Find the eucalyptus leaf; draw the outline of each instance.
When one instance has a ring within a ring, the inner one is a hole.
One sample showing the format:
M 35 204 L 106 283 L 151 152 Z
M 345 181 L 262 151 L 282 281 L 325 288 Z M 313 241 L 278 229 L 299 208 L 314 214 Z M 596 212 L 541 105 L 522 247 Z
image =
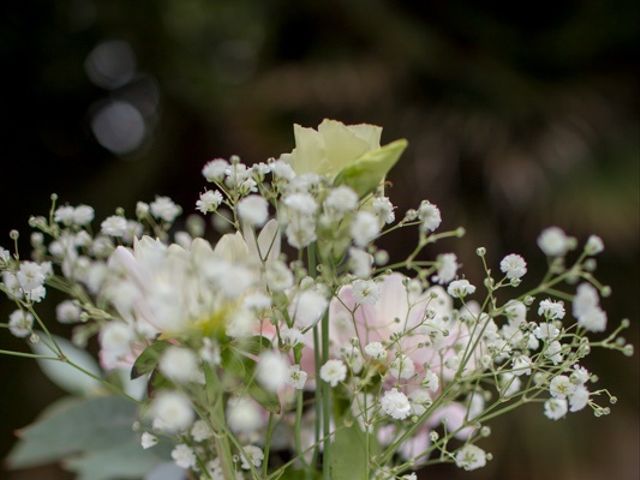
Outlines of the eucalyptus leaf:
M 82 395 L 94 393 L 99 390 L 101 385 L 99 381 L 65 362 L 58 360 L 53 360 L 37 359 L 37 362 L 44 374 L 54 383 L 67 392 Z M 60 348 L 65 356 L 70 361 L 88 372 L 98 378 L 102 376 L 100 368 L 94 358 L 85 351 L 78 348 L 66 339 L 53 335 L 52 338 Z M 30 345 L 35 354 L 51 356 L 53 352 L 41 342 Z M 36 333 L 43 338 L 46 336 L 41 332 Z
M 144 480 L 185 480 L 186 476 L 185 470 L 179 467 L 174 463 L 163 463 L 158 465 L 150 472 L 145 475 Z
M 337 185 L 346 185 L 350 187 L 361 197 L 375 190 L 380 183 L 399 159 L 401 155 L 409 143 L 404 139 L 399 139 L 380 148 L 366 153 L 359 158 L 354 162 L 340 171 L 337 176 L 334 182 Z
M 88 452 L 87 454 L 65 461 L 64 466 L 68 469 L 76 472 L 78 480 L 113 480 L 138 479 L 142 478 L 165 461 L 170 458 L 170 448 L 167 444 L 157 445 L 150 449 L 144 450 L 137 439 L 133 438 L 128 442 L 100 450 Z
M 71 454 L 109 448 L 130 441 L 134 435 L 130 427 L 137 417 L 137 408 L 135 404 L 121 397 L 105 396 L 104 397 L 80 398 L 70 401 L 58 402 L 33 424 L 18 432 L 19 442 L 9 454 L 7 461 L 12 468 L 22 468 L 56 461 Z

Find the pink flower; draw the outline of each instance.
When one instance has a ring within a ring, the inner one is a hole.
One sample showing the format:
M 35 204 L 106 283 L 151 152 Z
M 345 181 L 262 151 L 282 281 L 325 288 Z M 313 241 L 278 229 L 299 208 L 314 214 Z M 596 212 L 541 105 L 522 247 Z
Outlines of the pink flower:
M 393 273 L 385 277 L 379 284 L 379 299 L 373 304 L 357 304 L 352 287 L 348 286 L 343 287 L 338 294 L 338 298 L 333 298 L 330 305 L 330 335 L 333 351 L 338 352 L 340 347 L 349 344 L 353 338 L 357 338 L 361 348 L 374 340 L 388 344 L 392 353 L 401 353 L 408 356 L 415 365 L 417 374 L 422 374 L 427 367 L 448 380 L 455 374 L 455 368 L 451 368 L 447 361 L 456 355 L 454 347 L 458 342 L 466 342 L 469 333 L 463 323 L 452 320 L 453 301 L 441 287 L 435 286 L 420 294 L 413 293 L 405 285 L 408 279 L 401 274 Z M 395 335 L 403 335 L 397 343 L 391 341 Z M 393 361 L 395 354 L 388 357 L 389 362 Z

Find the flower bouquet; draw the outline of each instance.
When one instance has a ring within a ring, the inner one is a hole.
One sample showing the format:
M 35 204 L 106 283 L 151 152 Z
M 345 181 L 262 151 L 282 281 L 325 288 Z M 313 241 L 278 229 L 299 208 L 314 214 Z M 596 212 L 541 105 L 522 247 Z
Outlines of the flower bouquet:
M 19 251 L 18 231 L 11 232 L 12 250 L 0 249 L 1 290 L 16 307 L 3 327 L 25 341 L 31 352 L 1 350 L 2 354 L 34 358 L 51 379 L 73 395 L 51 405 L 34 424 L 23 430 L 8 462 L 16 468 L 60 460 L 81 479 L 102 480 L 128 478 L 169 479 L 416 479 L 415 470 L 438 463 L 451 463 L 464 470 L 482 468 L 492 457 L 480 445 L 490 433 L 489 420 L 526 404 L 539 403 L 540 412 L 553 421 L 585 408 L 604 416 L 617 398 L 593 384 L 597 379 L 580 364 L 594 347 L 632 354 L 632 347 L 618 335 L 630 323 L 625 319 L 607 335 L 607 316 L 598 303 L 611 291 L 596 280 L 594 256 L 604 250 L 601 238 L 591 235 L 580 249 L 577 241 L 555 226 L 544 230 L 536 240 L 549 266 L 542 280 L 526 292 L 519 288 L 528 264 L 519 254 L 507 254 L 497 266 L 489 264 L 484 247 L 475 251 L 486 275 L 482 285 L 474 285 L 463 276 L 454 252 L 426 259 L 422 251 L 440 239 L 463 236 L 465 230 L 440 231 L 441 211 L 427 200 L 400 216 L 385 193 L 385 177 L 408 144 L 400 139 L 380 147 L 381 127 L 324 120 L 316 130 L 294 125 L 295 149 L 273 160 L 248 166 L 236 158 L 211 160 L 201 171 L 209 185 L 196 202 L 198 214 L 176 224 L 182 209 L 166 196 L 138 205 L 132 219 L 121 208 L 94 228 L 94 210 L 88 206 L 59 205 L 54 194 L 49 215 L 31 217 L 31 258 Z M 415 248 L 404 260 L 390 262 L 390 254 L 375 245 L 377 239 L 402 228 L 418 236 Z M 37 307 L 51 289 L 68 297 L 56 307 L 57 322 L 73 325 L 70 341 L 51 333 L 53 319 L 42 318 Z M 205 240 L 207 215 L 221 234 L 216 243 Z M 88 353 L 98 346 L 99 362 Z

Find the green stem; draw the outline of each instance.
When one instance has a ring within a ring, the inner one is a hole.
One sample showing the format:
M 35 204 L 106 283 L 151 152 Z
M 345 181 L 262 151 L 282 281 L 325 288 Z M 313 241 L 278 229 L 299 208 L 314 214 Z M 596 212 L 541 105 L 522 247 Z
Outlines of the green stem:
M 6 355 L 24 358 L 40 359 L 47 360 L 60 360 L 59 357 L 43 355 L 28 353 L 15 351 L 5 350 L 0 350 L 0 355 Z
M 331 480 L 330 466 L 331 456 L 330 420 L 331 402 L 331 390 L 328 382 L 322 382 L 322 408 L 323 430 L 324 441 L 323 442 L 323 480 Z M 329 316 L 327 311 L 322 319 L 322 351 L 323 365 L 328 360 L 329 354 Z
M 320 431 L 321 411 L 320 406 L 322 402 L 320 382 L 320 373 L 319 373 L 321 364 L 320 351 L 320 344 L 317 324 L 313 328 L 314 357 L 315 367 L 315 407 L 314 430 L 315 437 L 313 457 L 311 462 L 314 467 L 316 466 L 319 451 L 320 437 Z
M 274 416 L 273 412 L 269 412 L 268 422 L 265 442 L 263 464 L 263 476 L 266 478 L 268 474 L 268 466 L 270 450 L 273 431 L 275 425 Z
M 296 390 L 296 410 L 294 432 L 294 438 L 296 455 L 301 456 L 302 454 L 301 427 L 303 404 L 303 390 Z M 304 457 L 303 460 L 304 463 Z

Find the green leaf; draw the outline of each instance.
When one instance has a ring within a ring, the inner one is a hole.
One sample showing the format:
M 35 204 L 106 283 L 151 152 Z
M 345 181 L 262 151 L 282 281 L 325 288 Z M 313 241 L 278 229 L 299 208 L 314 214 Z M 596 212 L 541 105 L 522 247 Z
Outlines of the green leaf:
M 151 372 L 155 369 L 161 356 L 165 349 L 169 347 L 170 343 L 162 340 L 158 340 L 149 346 L 139 355 L 134 364 L 131 371 L 131 379 L 134 379 Z
M 282 476 L 279 477 L 279 480 L 320 480 L 322 477 L 322 473 L 317 471 L 308 472 L 304 470 L 290 468 L 286 469 Z M 339 477 L 335 477 L 336 479 Z
M 380 183 L 399 159 L 401 155 L 409 143 L 404 139 L 400 139 L 390 143 L 376 150 L 368 152 L 363 155 L 353 163 L 339 172 L 335 180 L 335 185 L 346 185 L 350 187 L 361 197 L 375 190 Z
M 82 395 L 86 395 L 93 392 L 94 393 L 100 389 L 101 385 L 99 381 L 66 363 L 58 360 L 51 360 L 37 359 L 38 364 L 45 375 L 58 386 L 67 392 Z M 69 360 L 97 377 L 101 377 L 102 373 L 97 363 L 92 356 L 85 351 L 78 348 L 68 341 L 63 338 L 53 335 L 52 337 L 64 354 Z M 52 354 L 49 348 L 40 342 L 30 345 L 35 354 L 51 356 Z M 45 338 L 45 334 L 41 332 L 36 332 L 40 337 Z
M 356 423 L 349 427 L 336 430 L 335 440 L 331 447 L 331 478 L 338 479 L 363 480 L 368 480 L 366 472 L 366 467 L 369 460 L 366 453 L 365 442 L 365 434 Z
M 21 468 L 48 463 L 75 453 L 103 449 L 128 442 L 134 435 L 130 427 L 137 417 L 137 408 L 135 404 L 121 397 L 107 396 L 58 402 L 44 412 L 35 423 L 18 432 L 20 441 L 9 454 L 7 461 L 12 468 Z

